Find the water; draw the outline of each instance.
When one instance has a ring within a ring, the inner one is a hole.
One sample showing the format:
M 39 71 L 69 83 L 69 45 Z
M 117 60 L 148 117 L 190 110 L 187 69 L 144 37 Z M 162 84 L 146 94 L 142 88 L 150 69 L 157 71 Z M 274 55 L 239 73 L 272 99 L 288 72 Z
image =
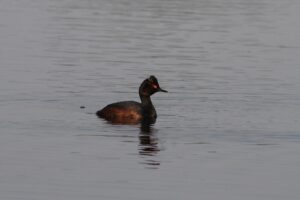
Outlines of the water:
M 74 1 L 62 0 L 28 1 L 4 0 L 0 2 L 0 128 L 0 199 L 39 199 L 123 199 L 222 199 L 300 199 L 299 169 L 300 115 L 300 60 L 299 19 L 300 3 L 296 0 L 281 1 L 277 0 L 184 0 L 96 0 Z M 158 113 L 158 121 L 147 133 L 138 125 L 132 126 L 112 125 L 97 118 L 94 113 L 109 103 L 122 100 L 138 100 L 137 90 L 142 80 L 153 74 L 157 76 L 161 86 L 170 92 L 153 95 L 152 99 Z

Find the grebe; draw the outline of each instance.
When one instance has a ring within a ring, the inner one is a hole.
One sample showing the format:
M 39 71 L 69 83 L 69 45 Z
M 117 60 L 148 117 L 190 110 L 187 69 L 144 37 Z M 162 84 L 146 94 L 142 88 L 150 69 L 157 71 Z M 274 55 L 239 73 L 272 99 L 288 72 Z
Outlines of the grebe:
M 113 103 L 108 105 L 96 113 L 97 116 L 113 123 L 122 124 L 136 124 L 143 121 L 146 121 L 154 123 L 156 121 L 157 115 L 156 111 L 152 103 L 150 96 L 157 92 L 168 92 L 165 90 L 161 89 L 159 85 L 156 77 L 153 75 L 143 81 L 139 88 L 139 94 L 141 101 L 141 103 L 133 101 L 125 101 Z

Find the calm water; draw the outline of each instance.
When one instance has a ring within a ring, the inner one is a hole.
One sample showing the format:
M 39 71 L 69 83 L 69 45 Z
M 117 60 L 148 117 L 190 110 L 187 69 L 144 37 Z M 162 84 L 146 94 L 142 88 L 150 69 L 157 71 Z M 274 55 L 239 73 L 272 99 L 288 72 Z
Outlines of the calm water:
M 1 0 L 0 8 L 0 199 L 11 200 L 39 200 L 126 199 L 131 200 L 152 199 L 222 199 L 235 200 L 246 199 L 295 200 L 300 198 L 300 161 L 299 157 L 300 131 L 300 29 L 299 22 L 300 2 L 296 0 L 145 0 Z M 157 93 L 152 99 L 158 113 L 157 123 L 146 133 L 139 125 L 133 126 L 112 125 L 97 118 L 94 113 L 108 103 L 123 100 L 139 100 L 137 91 L 142 80 L 153 74 L 157 76 L 162 87 L 170 93 Z

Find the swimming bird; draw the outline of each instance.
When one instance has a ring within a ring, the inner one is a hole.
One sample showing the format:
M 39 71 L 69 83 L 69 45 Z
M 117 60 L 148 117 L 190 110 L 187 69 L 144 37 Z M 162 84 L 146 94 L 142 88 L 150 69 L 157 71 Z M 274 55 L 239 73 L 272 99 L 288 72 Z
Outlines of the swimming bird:
M 122 124 L 136 124 L 140 122 L 145 121 L 153 123 L 156 121 L 157 115 L 156 111 L 152 103 L 150 96 L 158 92 L 169 92 L 161 88 L 156 77 L 152 75 L 150 77 L 144 80 L 141 84 L 139 88 L 139 94 L 141 101 L 141 103 L 133 101 L 124 101 L 113 103 L 108 105 L 102 109 L 96 112 L 97 116 L 106 120 L 113 123 Z

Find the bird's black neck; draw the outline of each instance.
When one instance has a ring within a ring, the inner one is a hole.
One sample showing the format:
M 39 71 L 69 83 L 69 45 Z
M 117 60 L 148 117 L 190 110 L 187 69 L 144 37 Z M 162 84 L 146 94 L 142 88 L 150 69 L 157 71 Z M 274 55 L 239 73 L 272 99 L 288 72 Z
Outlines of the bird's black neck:
M 149 108 L 153 107 L 153 106 L 150 96 L 142 95 L 140 95 L 141 102 L 143 107 L 146 107 L 144 108 L 149 107 Z
M 156 118 L 156 111 L 152 103 L 150 96 L 140 95 L 141 102 L 143 110 L 144 117 L 145 116 L 152 118 Z

